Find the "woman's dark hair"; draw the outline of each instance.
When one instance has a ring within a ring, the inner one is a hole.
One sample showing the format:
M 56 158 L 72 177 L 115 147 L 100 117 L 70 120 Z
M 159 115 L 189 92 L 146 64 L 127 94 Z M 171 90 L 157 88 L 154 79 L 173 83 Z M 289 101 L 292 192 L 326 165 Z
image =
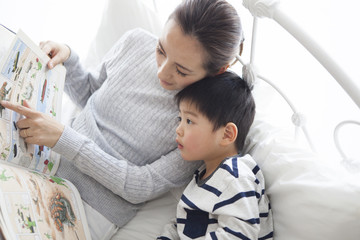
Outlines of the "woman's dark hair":
M 185 34 L 193 37 L 199 41 L 206 52 L 205 69 L 210 77 L 218 73 L 221 68 L 229 64 L 234 60 L 236 55 L 240 53 L 240 45 L 243 40 L 243 34 L 240 19 L 234 7 L 224 0 L 183 0 L 170 16 L 169 19 L 173 19 L 178 24 L 179 24 Z
M 185 100 L 194 105 L 200 113 L 204 115 L 214 126 L 214 131 L 224 126 L 230 122 L 234 123 L 238 129 L 238 135 L 235 143 L 238 151 L 242 151 L 246 137 L 253 122 L 255 114 L 255 102 L 252 95 L 251 90 L 245 81 L 236 74 L 228 71 L 221 74 L 205 78 L 188 86 L 175 95 L 175 100 L 179 106 L 181 101 Z

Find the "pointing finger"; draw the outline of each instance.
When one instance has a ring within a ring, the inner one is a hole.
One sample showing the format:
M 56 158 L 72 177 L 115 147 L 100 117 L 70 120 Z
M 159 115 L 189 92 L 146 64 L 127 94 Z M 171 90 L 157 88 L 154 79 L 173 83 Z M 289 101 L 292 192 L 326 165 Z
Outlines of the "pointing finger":
M 20 114 L 20 115 L 24 115 L 25 117 L 30 118 L 34 117 L 36 113 L 37 112 L 28 107 L 23 106 L 18 104 L 14 104 L 7 101 L 1 101 L 0 104 L 4 107 L 8 109 L 12 110 Z M 26 104 L 27 106 L 29 105 L 27 104 Z

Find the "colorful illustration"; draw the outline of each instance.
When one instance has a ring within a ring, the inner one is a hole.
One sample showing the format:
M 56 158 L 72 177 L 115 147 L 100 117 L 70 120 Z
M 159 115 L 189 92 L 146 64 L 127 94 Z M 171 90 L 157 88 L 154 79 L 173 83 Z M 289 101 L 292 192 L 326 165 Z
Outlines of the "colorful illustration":
M 12 176 L 7 176 L 5 175 L 6 171 L 6 169 L 3 169 L 3 170 L 0 176 L 0 181 L 4 181 L 3 182 L 7 181 L 12 178 L 14 177 Z
M 56 193 L 55 197 L 52 198 L 50 207 L 51 215 L 56 225 L 57 230 L 61 232 L 64 230 L 64 224 L 66 224 L 72 227 L 74 226 L 75 216 L 71 206 L 68 200 L 64 197 L 62 197 L 60 193 Z
M 9 88 L 7 88 L 8 83 L 5 80 L 2 85 L 0 89 L 0 101 L 3 100 L 10 100 L 7 97 L 7 96 L 9 93 L 11 89 L 11 87 Z M 4 108 L 1 104 L 0 107 L 0 117 L 2 116 L 2 112 L 4 109 Z
M 84 211 L 79 194 L 72 184 L 61 178 L 54 176 L 60 160 L 60 156 L 48 147 L 29 144 L 20 136 L 20 130 L 17 126 L 17 122 L 26 116 L 21 116 L 15 112 L 0 107 L 0 217 L 2 221 L 0 227 L 6 229 L 7 239 L 31 240 L 54 239 L 65 239 L 70 240 L 89 239 L 90 234 L 88 230 Z M 48 56 L 42 52 L 40 48 L 32 42 L 20 31 L 15 38 L 7 54 L 3 56 L 0 68 L 0 100 L 5 100 L 18 104 L 24 105 L 24 100 L 32 108 L 42 112 L 53 118 L 59 120 L 59 113 L 61 109 L 61 102 L 66 69 L 62 65 L 50 70 L 46 67 Z M 17 167 L 8 165 L 17 165 Z
M 30 107 L 47 114 L 53 118 L 59 119 L 58 113 L 61 107 L 61 95 L 63 91 L 63 84 L 65 76 L 65 69 L 61 68 L 47 69 L 46 62 L 50 59 L 20 31 L 14 41 L 0 68 L 0 100 L 7 100 L 19 104 L 23 104 L 25 100 Z M 29 145 L 20 137 L 19 130 L 16 126 L 16 122 L 21 118 L 17 113 L 4 109 L 0 104 L 0 159 L 10 162 L 41 172 L 49 174 L 53 174 L 57 167 L 60 157 L 50 149 L 43 146 Z
M 65 180 L 55 176 L 44 175 L 38 172 L 32 172 L 6 165 L 0 163 L 1 176 L 0 185 L 0 203 L 5 201 L 6 205 L 1 205 L 1 211 L 4 217 L 10 220 L 14 234 L 20 238 L 25 234 L 34 237 L 30 239 L 64 239 L 71 240 L 86 239 L 86 233 L 83 224 L 83 218 L 80 213 L 79 203 L 81 205 L 81 198 L 73 187 Z
M 19 58 L 20 52 L 18 51 L 14 60 L 13 69 L 13 71 L 11 72 L 15 72 L 16 71 Z
M 42 92 L 40 101 L 43 103 L 45 95 L 46 90 L 47 80 L 45 79 L 42 89 Z

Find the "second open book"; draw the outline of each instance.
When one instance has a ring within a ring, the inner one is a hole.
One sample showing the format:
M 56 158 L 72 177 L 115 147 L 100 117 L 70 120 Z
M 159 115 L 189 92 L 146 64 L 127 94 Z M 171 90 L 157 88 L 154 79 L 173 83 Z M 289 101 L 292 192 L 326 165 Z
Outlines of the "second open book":
M 24 140 L 20 135 L 16 123 L 22 116 L 0 106 L 0 224 L 2 234 L 0 238 L 29 240 L 50 239 L 91 239 L 80 195 L 74 186 L 66 180 L 54 176 L 60 161 L 60 156 L 49 148 L 44 146 L 26 144 Z M 66 70 L 60 64 L 50 71 L 46 66 L 50 58 L 20 30 L 16 35 L 0 24 L 0 100 L 6 100 L 14 103 L 21 104 L 25 101 L 33 108 L 60 121 L 61 104 Z

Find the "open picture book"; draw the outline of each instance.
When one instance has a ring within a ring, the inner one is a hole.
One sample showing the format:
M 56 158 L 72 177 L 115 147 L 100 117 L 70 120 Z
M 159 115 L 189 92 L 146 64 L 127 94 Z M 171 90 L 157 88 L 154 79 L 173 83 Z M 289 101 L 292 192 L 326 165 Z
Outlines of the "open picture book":
M 68 240 L 91 239 L 80 195 L 74 186 L 66 180 L 54 176 L 60 161 L 60 156 L 49 148 L 45 146 L 40 146 L 26 143 L 19 133 L 16 123 L 22 116 L 13 111 L 6 109 L 0 105 L 0 234 L 0 239 L 20 239 L 24 240 L 37 239 L 64 239 Z M 30 107 L 46 114 L 60 121 L 62 96 L 66 71 L 61 64 L 50 70 L 46 66 L 50 58 L 20 30 L 16 34 L 0 24 L 0 100 L 4 100 L 21 105 L 25 100 Z

